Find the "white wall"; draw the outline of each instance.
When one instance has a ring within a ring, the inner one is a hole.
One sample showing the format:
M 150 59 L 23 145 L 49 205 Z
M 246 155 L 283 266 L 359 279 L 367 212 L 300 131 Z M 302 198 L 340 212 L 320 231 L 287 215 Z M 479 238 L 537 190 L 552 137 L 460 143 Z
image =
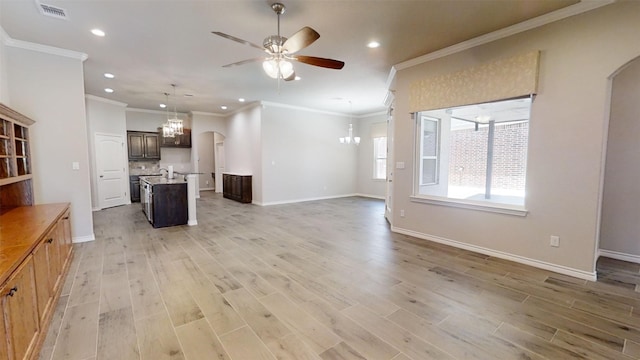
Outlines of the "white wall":
M 594 278 L 601 174 L 605 120 L 608 116 L 607 109 L 609 82 L 608 77 L 621 66 L 640 54 L 640 43 L 636 40 L 640 29 L 640 2 L 619 2 L 596 10 L 468 50 L 398 71 L 395 85 L 396 110 L 394 120 L 395 144 L 395 161 L 404 161 L 408 166 L 402 170 L 396 169 L 393 186 L 394 208 L 393 218 L 394 230 L 511 258 L 587 278 Z M 541 50 L 541 63 L 539 75 L 539 92 L 532 106 L 527 174 L 526 217 L 514 216 L 412 202 L 414 130 L 409 111 L 409 86 L 414 80 L 450 73 L 531 50 Z M 549 235 L 560 235 L 560 248 L 549 247 Z M 404 208 L 406 217 L 398 215 Z
M 351 119 L 345 116 L 280 106 L 273 104 L 266 104 L 262 111 L 262 152 L 261 156 L 263 173 L 262 181 L 262 201 L 264 205 L 350 195 L 356 193 L 357 147 L 340 144 L 338 138 L 346 136 Z M 357 122 L 354 126 L 354 133 L 358 133 Z
M 640 169 L 639 165 L 640 153 L 640 107 L 640 58 L 637 58 L 613 78 L 611 102 L 611 113 L 609 125 L 604 186 L 600 240 L 600 249 L 617 253 L 636 258 L 636 262 L 640 262 L 640 223 L 637 218 L 640 213 Z
M 262 203 L 262 191 L 261 146 L 261 106 L 258 104 L 246 108 L 230 116 L 227 123 L 227 131 L 225 141 L 225 153 L 226 173 L 243 174 L 252 174 L 252 190 L 253 202 Z
M 214 153 L 214 132 L 205 132 L 197 135 L 197 149 L 197 157 L 198 171 L 200 174 L 198 175 L 199 181 L 198 180 L 200 190 L 213 190 L 213 179 L 211 174 L 215 172 Z
M 98 175 L 96 170 L 95 133 L 118 135 L 122 136 L 124 143 L 127 144 L 126 129 L 126 104 L 89 95 L 85 95 L 89 150 L 92 203 L 93 209 L 98 209 L 100 205 L 98 195 Z M 123 188 L 129 189 L 128 174 L 128 168 L 125 164 L 125 178 L 123 178 Z M 122 160 L 126 163 L 126 158 Z
M 199 139 L 201 134 L 212 133 L 225 134 L 227 130 L 227 120 L 222 116 L 217 114 L 201 112 L 191 112 L 190 114 L 192 127 L 192 144 L 191 161 L 192 171 L 205 173 L 205 171 L 200 169 L 198 160 L 202 151 L 210 152 L 206 148 L 208 146 L 201 146 Z M 197 180 L 197 188 L 208 187 L 205 185 L 201 186 L 200 183 L 206 184 L 206 179 L 211 180 L 210 170 L 208 174 L 203 174 L 198 176 Z
M 137 109 L 126 109 L 126 130 L 131 131 L 136 131 L 157 132 L 159 127 L 167 121 L 167 116 L 165 112 L 160 111 Z M 196 171 L 192 168 L 191 157 L 192 148 L 173 148 L 161 147 L 161 159 L 158 164 L 162 168 L 166 168 L 170 165 L 174 166 L 174 171 L 183 172 L 187 172 Z M 191 121 L 186 114 L 178 113 L 178 118 L 183 119 L 183 126 L 186 128 L 191 128 Z M 194 138 L 192 133 L 192 143 Z
M 72 230 L 74 241 L 94 240 L 91 206 L 91 195 L 89 169 L 89 153 L 84 96 L 83 64 L 80 58 L 60 56 L 14 47 L 6 47 L 7 55 L 8 88 L 11 101 L 10 106 L 37 121 L 30 129 L 33 172 L 34 198 L 37 203 L 71 202 Z M 79 170 L 72 170 L 72 162 L 79 162 Z
M 358 147 L 357 168 L 357 193 L 361 195 L 377 198 L 384 198 L 386 190 L 386 180 L 373 179 L 374 157 L 373 140 L 371 130 L 373 124 L 386 124 L 387 120 L 387 115 L 383 113 L 381 114 L 375 114 L 358 119 L 354 125 L 354 136 L 361 136 L 361 142 Z
M 5 43 L 8 39 L 8 35 L 7 35 L 4 30 L 0 25 L 0 102 L 6 104 L 10 103 L 8 87 L 8 81 L 7 58 L 7 51 Z

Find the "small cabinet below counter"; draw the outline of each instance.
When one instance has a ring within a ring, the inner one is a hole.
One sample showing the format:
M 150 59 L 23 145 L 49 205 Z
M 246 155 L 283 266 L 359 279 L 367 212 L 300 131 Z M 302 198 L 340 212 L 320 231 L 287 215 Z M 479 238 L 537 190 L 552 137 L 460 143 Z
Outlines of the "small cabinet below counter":
M 130 182 L 130 199 L 132 203 L 139 202 L 141 201 L 140 196 L 140 183 L 139 176 L 137 175 L 132 175 L 131 174 L 129 184 Z
M 243 203 L 252 203 L 252 175 L 223 174 L 223 196 L 226 198 L 237 201 Z

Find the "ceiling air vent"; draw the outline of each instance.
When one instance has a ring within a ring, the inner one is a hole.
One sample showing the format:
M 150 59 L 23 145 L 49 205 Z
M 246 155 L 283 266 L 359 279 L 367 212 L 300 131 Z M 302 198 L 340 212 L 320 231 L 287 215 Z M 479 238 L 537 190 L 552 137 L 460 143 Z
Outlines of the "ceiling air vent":
M 67 13 L 66 15 L 66 10 L 52 5 L 42 4 L 44 3 L 37 2 L 39 8 L 41 13 L 46 16 L 48 16 L 60 19 L 68 20 Z

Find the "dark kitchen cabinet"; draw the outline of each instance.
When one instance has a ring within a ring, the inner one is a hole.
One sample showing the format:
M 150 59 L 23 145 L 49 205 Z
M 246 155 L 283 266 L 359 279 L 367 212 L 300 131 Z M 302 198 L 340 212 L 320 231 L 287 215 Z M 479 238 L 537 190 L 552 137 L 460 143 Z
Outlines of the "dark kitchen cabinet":
M 160 142 L 158 133 L 148 132 L 140 132 L 128 131 L 127 134 L 129 160 L 160 160 Z
M 188 220 L 188 210 L 187 187 L 187 183 L 181 184 L 154 184 L 152 188 L 152 207 L 153 219 L 152 224 L 154 228 L 164 227 L 187 224 Z
M 160 143 L 160 147 L 168 147 L 187 148 L 191 148 L 191 129 L 183 129 L 183 135 L 177 135 L 173 137 L 162 137 L 162 128 L 158 128 Z
M 234 200 L 243 203 L 252 203 L 252 175 L 223 174 L 223 197 Z
M 130 176 L 130 195 L 131 201 L 132 203 L 136 202 L 140 202 L 140 183 L 139 176 L 135 175 L 136 176 Z

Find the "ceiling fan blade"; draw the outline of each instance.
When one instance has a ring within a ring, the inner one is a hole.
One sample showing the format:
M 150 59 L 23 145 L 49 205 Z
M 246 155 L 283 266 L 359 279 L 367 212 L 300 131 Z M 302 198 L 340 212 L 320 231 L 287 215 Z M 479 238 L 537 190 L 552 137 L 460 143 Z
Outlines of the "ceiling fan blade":
M 226 68 L 228 67 L 232 67 L 242 65 L 248 63 L 262 61 L 266 60 L 262 57 L 258 58 L 254 58 L 241 61 L 229 64 L 228 64 L 221 66 Z
M 316 31 L 309 27 L 304 27 L 294 34 L 284 43 L 282 48 L 285 53 L 292 54 L 302 49 L 307 47 L 317 40 L 321 36 Z
M 264 47 L 255 44 L 250 42 L 230 35 L 220 32 L 212 31 L 212 34 L 214 34 L 222 37 L 239 43 L 245 45 L 249 46 L 265 51 Z
M 292 58 L 306 64 L 327 68 L 334 69 L 338 69 L 338 70 L 343 68 L 345 64 L 344 62 L 332 59 L 322 58 L 317 57 L 309 56 L 298 55 Z

